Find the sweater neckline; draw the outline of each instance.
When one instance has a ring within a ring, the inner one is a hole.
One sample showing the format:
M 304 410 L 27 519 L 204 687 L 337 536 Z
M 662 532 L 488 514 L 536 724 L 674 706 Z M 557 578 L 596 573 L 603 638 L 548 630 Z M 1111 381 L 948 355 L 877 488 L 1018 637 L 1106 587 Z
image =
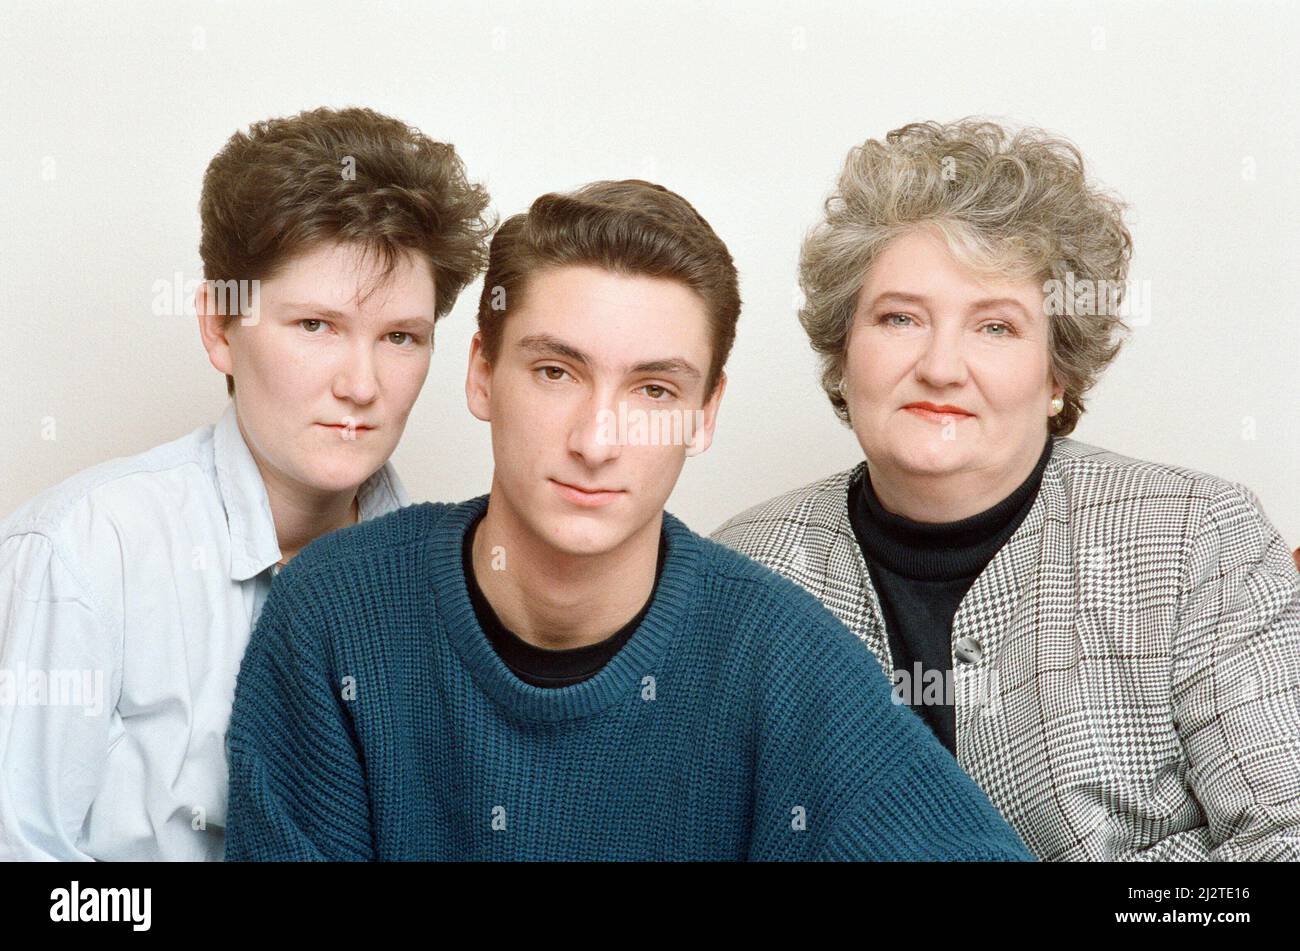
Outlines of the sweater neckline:
M 596 675 L 626 643 L 645 618 L 662 574 L 666 548 L 663 532 L 657 547 L 656 570 L 651 590 L 640 608 L 627 622 L 599 641 L 578 647 L 564 648 L 542 648 L 526 641 L 504 625 L 496 611 L 483 593 L 473 568 L 472 553 L 474 535 L 483 518 L 479 517 L 471 522 L 463 536 L 462 561 L 466 583 L 479 625 L 500 657 L 519 679 L 537 686 L 554 688 L 580 682 Z
M 516 715 L 543 721 L 560 721 L 590 716 L 641 690 L 643 678 L 654 675 L 666 647 L 686 620 L 695 589 L 700 555 L 699 543 L 689 529 L 671 514 L 663 512 L 661 529 L 667 548 L 661 576 L 643 620 L 626 644 L 591 678 L 570 686 L 543 688 L 524 683 L 506 666 L 479 625 L 468 591 L 462 559 L 463 537 L 473 523 L 486 512 L 489 497 L 484 495 L 452 507 L 435 525 L 428 539 L 430 574 L 427 590 L 446 635 L 474 679 L 494 701 Z
M 1014 533 L 1032 507 L 1053 449 L 1053 438 L 1049 435 L 1034 469 L 1019 486 L 999 502 L 979 513 L 960 520 L 944 523 L 922 523 L 888 511 L 882 506 L 872 487 L 868 466 L 863 466 L 858 478 L 850 483 L 848 504 L 855 535 L 867 556 L 895 574 L 918 581 L 950 581 L 977 576 Z

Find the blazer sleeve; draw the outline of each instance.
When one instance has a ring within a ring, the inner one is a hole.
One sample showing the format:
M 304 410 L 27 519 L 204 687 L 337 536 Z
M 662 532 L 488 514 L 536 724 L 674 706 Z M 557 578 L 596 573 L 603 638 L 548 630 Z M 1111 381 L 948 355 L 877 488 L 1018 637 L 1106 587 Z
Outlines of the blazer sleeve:
M 343 687 L 329 673 L 326 642 L 317 625 L 296 609 L 290 567 L 274 583 L 241 665 L 227 740 L 230 774 L 225 858 L 232 861 L 287 860 L 310 861 L 357 861 L 374 859 L 368 794 L 362 757 L 343 698 Z
M 0 860 L 90 861 L 93 857 L 83 850 L 80 834 L 105 772 L 118 680 L 118 640 L 100 612 L 81 573 L 51 537 L 37 532 L 24 532 L 0 539 Z
M 1172 693 L 1174 720 L 1188 758 L 1188 780 L 1207 817 L 1213 842 L 1210 860 L 1300 860 L 1300 580 L 1287 547 L 1262 512 L 1257 499 L 1244 487 L 1228 484 L 1212 500 L 1185 549 L 1178 628 L 1176 632 Z

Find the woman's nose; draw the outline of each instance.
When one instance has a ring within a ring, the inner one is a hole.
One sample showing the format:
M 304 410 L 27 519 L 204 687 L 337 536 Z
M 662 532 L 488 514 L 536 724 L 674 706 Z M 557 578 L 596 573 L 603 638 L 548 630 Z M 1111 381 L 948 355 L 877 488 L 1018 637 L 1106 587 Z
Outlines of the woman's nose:
M 365 405 L 373 401 L 378 395 L 378 382 L 372 353 L 366 347 L 358 352 L 349 353 L 335 375 L 333 383 L 334 395 L 338 398 L 359 405 Z
M 916 374 L 919 379 L 936 387 L 952 386 L 966 382 L 967 368 L 960 341 L 955 335 L 944 333 L 936 333 L 931 336 L 916 365 Z

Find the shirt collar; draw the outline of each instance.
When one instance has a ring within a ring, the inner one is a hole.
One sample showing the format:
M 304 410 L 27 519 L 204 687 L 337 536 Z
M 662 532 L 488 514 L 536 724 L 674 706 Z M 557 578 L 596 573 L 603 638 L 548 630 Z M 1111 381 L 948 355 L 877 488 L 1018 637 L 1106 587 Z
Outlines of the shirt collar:
M 257 465 L 240 432 L 234 404 L 230 403 L 214 428 L 213 447 L 217 481 L 230 532 L 231 548 L 231 580 L 244 581 L 275 565 L 281 558 L 268 496 Z M 358 492 L 359 519 L 363 521 L 383 515 L 409 504 L 409 496 L 389 461 L 361 485 Z

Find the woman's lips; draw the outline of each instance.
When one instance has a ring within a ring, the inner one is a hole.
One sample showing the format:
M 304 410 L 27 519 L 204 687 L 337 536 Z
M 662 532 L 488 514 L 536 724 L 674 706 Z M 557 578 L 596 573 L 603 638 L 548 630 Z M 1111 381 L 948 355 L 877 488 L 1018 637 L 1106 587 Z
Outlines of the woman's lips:
M 623 491 L 609 490 L 587 491 L 578 487 L 552 479 L 551 481 L 561 496 L 573 504 L 583 507 L 599 507 L 611 503 L 621 495 Z
M 904 406 L 905 410 L 929 421 L 945 423 L 962 420 L 968 418 L 973 418 L 973 414 L 955 410 L 936 410 L 916 405 Z

